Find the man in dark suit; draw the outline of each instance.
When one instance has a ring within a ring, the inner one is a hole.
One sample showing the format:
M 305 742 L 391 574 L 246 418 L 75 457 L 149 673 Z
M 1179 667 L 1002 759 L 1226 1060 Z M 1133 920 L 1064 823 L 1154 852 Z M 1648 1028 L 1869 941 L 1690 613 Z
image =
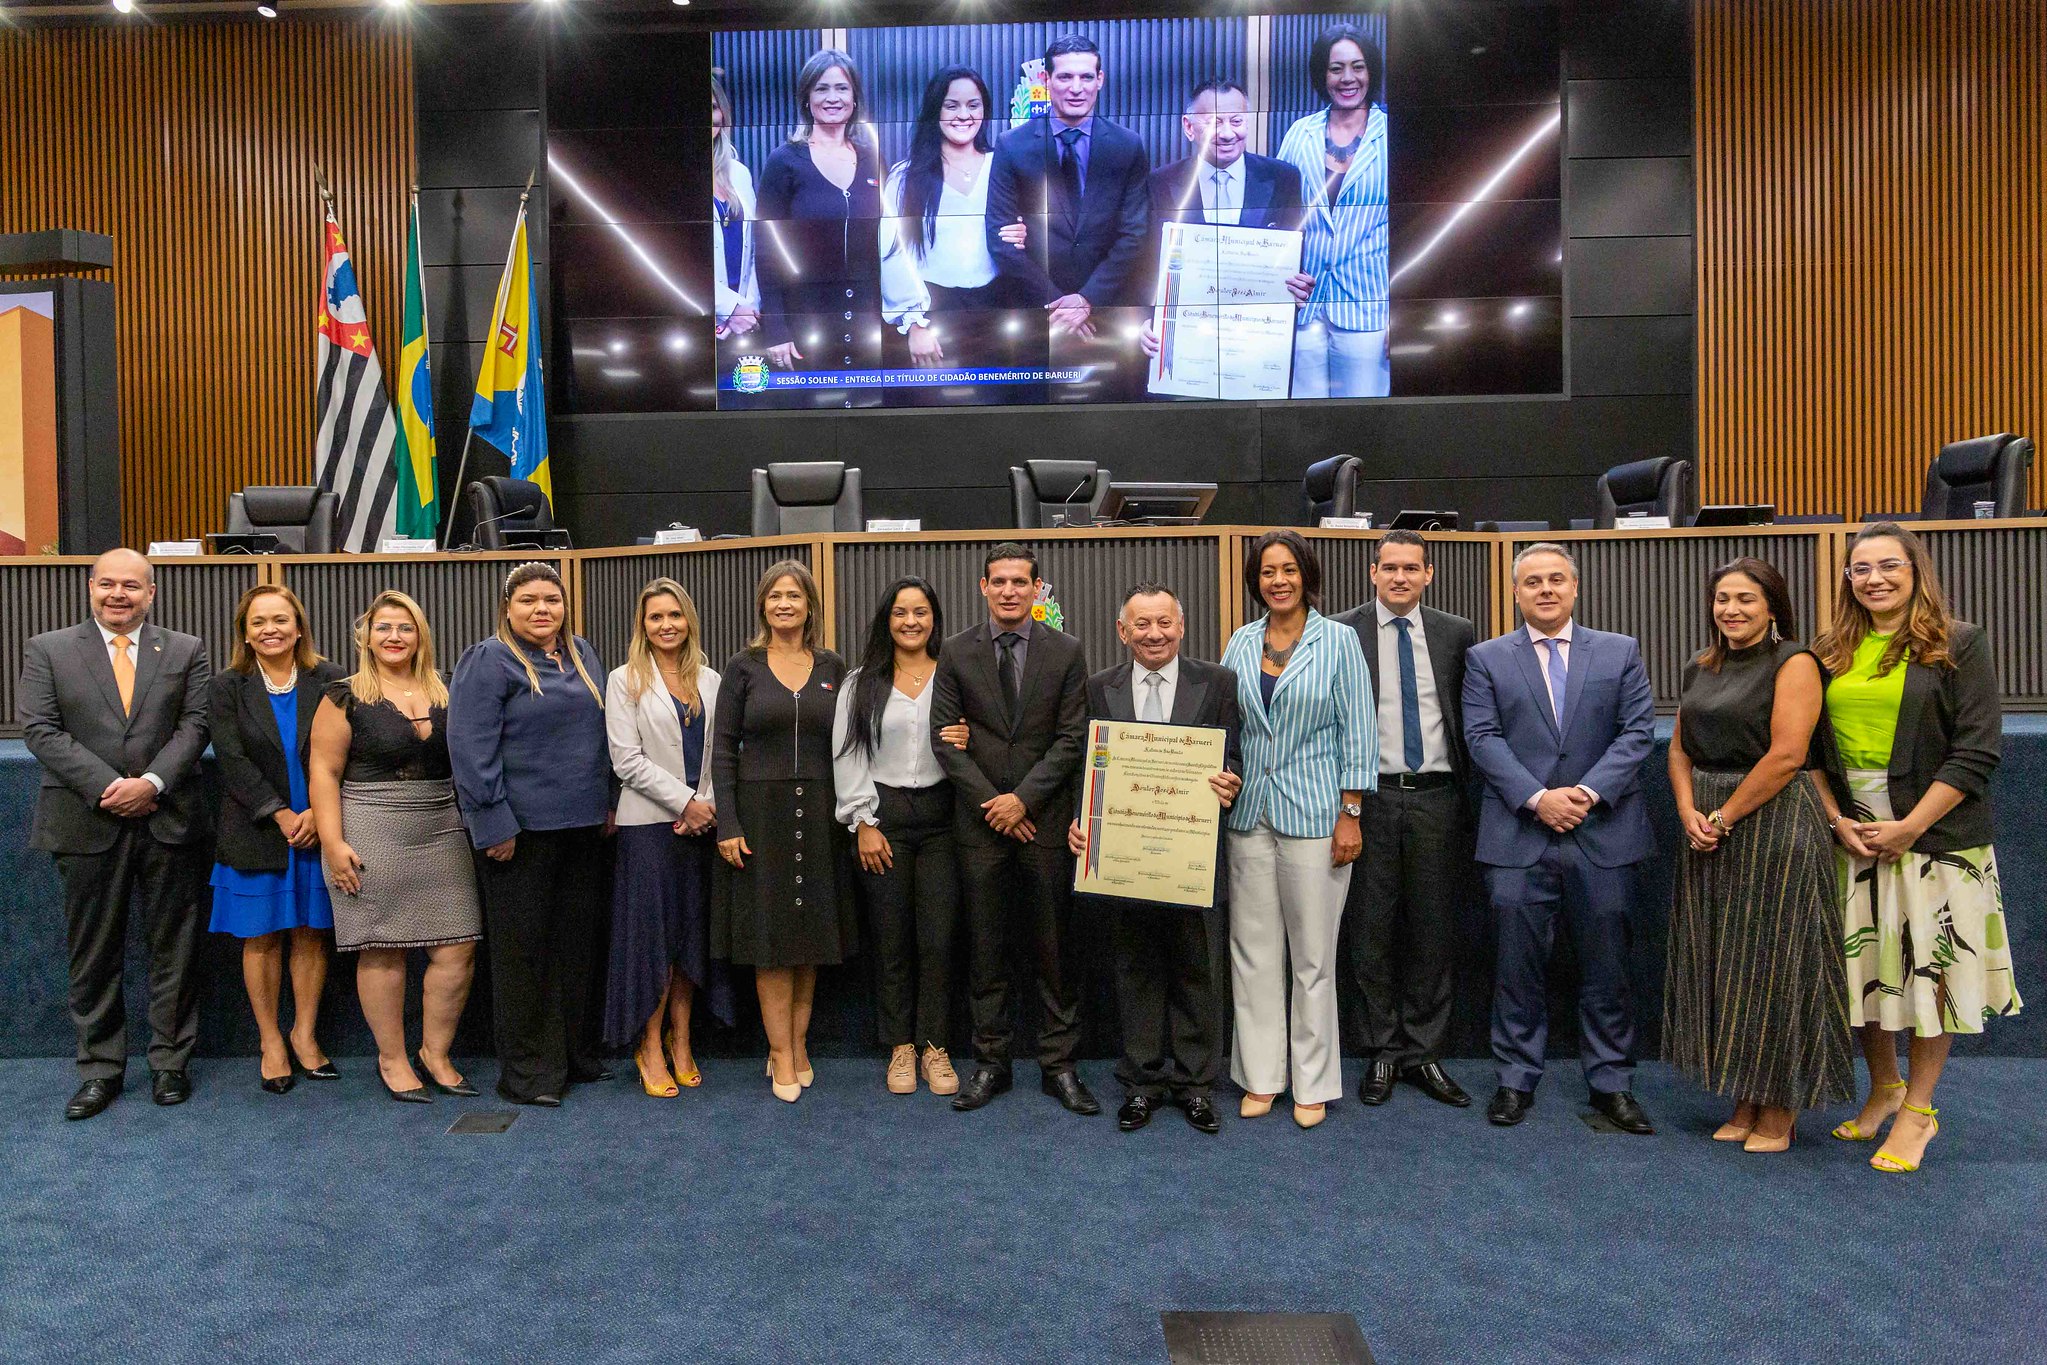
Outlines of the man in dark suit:
M 997 145 L 991 167 L 985 219 L 989 250 L 999 272 L 1048 314 L 1050 366 L 1094 365 L 1104 377 L 1090 384 L 1052 386 L 1050 397 L 1087 400 L 1117 399 L 1132 394 L 1144 367 L 1132 362 L 1120 331 L 1125 316 L 1113 311 L 1142 303 L 1142 260 L 1148 238 L 1147 153 L 1137 136 L 1094 112 L 1107 77 L 1095 42 L 1071 33 L 1053 40 L 1045 55 L 1052 112 L 1006 134 Z M 1022 222 L 1026 228 L 1024 244 L 1014 246 L 1001 231 Z
M 1080 964 L 1070 923 L 1072 864 L 1065 848 L 1085 734 L 1086 664 L 1078 641 L 1033 620 L 1031 611 L 1040 583 L 1034 550 L 1006 541 L 988 552 L 980 584 L 989 619 L 946 640 L 931 686 L 934 749 L 954 787 L 957 854 L 970 941 L 970 999 L 977 1067 L 952 1102 L 955 1110 L 976 1110 L 1010 1087 L 1014 1015 L 1009 968 L 1011 924 L 1022 924 L 1034 940 L 1041 1013 L 1037 1048 L 1044 1091 L 1078 1114 L 1093 1115 L 1100 1107 L 1074 1071 L 1079 1032 Z M 960 750 L 940 733 L 958 721 L 968 726 L 967 746 Z
M 211 671 L 202 641 L 146 622 L 157 591 L 149 561 L 130 549 L 102 554 L 88 579 L 91 621 L 32 637 L 25 650 L 18 706 L 25 742 L 44 769 L 29 845 L 52 853 L 65 886 L 71 1004 L 82 1084 L 66 1108 L 66 1118 L 84 1120 L 101 1112 L 121 1093 L 126 1063 L 126 1012 L 122 983 L 131 893 L 141 906 L 149 945 L 149 1058 L 155 1103 L 169 1106 L 190 1097 L 187 1067 L 197 1037 L 196 991 L 190 968 L 198 931 L 198 899 L 207 874 L 198 763 L 207 742 L 207 703 Z
M 1144 1128 L 1156 1108 L 1170 1097 L 1196 1129 L 1213 1135 L 1221 1125 L 1211 1099 L 1222 1027 L 1215 1000 L 1214 945 L 1223 941 L 1227 883 L 1218 842 L 1215 866 L 1216 905 L 1211 911 L 1108 897 L 1099 902 L 1109 913 L 1123 1050 L 1117 1073 L 1127 1096 L 1117 1115 L 1121 1131 Z M 1225 768 L 1209 781 L 1226 808 L 1241 789 L 1235 674 L 1218 665 L 1181 656 L 1185 625 L 1181 604 L 1169 587 L 1144 582 L 1127 592 L 1116 627 L 1132 659 L 1092 675 L 1087 684 L 1087 718 L 1219 728 L 1227 733 Z M 1086 856 L 1086 837 L 1077 820 L 1068 829 L 1068 847 L 1076 858 Z
M 1375 600 L 1335 618 L 1358 632 L 1377 702 L 1380 785 L 1363 797 L 1363 851 L 1351 883 L 1342 927 L 1364 1002 L 1363 1034 L 1367 1065 L 1358 1096 L 1366 1106 L 1386 1103 L 1397 1077 L 1442 1103 L 1465 1108 L 1471 1100 L 1441 1066 L 1450 1020 L 1456 921 L 1471 861 L 1464 793 L 1468 771 L 1461 708 L 1466 656 L 1476 637 L 1471 621 L 1420 604 L 1434 573 L 1427 542 L 1414 531 L 1393 530 L 1375 544 L 1371 572 Z
M 1485 779 L 1476 851 L 1498 919 L 1497 977 L 1492 1030 L 1500 1083 L 1487 1114 L 1492 1123 L 1510 1127 L 1524 1119 L 1543 1071 L 1547 1032 L 1546 971 L 1557 920 L 1567 914 L 1580 963 L 1581 1062 L 1595 1108 L 1626 1132 L 1647 1135 L 1654 1125 L 1629 1091 L 1636 1026 L 1628 981 L 1629 919 L 1637 865 L 1653 853 L 1653 835 L 1638 776 L 1653 737 L 1653 692 L 1635 639 L 1574 626 L 1577 564 L 1560 544 L 1540 543 L 1524 548 L 1513 561 L 1514 594 L 1526 626 L 1470 650 L 1464 687 L 1464 718 L 1470 757 Z

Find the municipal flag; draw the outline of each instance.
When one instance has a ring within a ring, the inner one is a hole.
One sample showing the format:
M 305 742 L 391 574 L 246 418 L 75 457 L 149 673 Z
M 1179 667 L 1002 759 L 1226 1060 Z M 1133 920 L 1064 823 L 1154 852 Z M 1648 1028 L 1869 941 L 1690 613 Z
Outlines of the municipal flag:
M 409 212 L 400 367 L 395 390 L 400 427 L 394 461 L 397 469 L 395 532 L 398 536 L 433 540 L 438 534 L 440 519 L 428 336 L 419 244 L 417 192 L 413 194 Z
M 532 292 L 525 203 L 523 197 L 508 257 L 497 293 L 489 339 L 479 374 L 469 423 L 474 434 L 509 457 L 512 477 L 533 481 L 553 501 L 548 455 L 537 300 Z
M 388 401 L 356 276 L 330 203 L 326 213 L 322 296 L 318 315 L 315 466 L 319 488 L 338 494 L 337 539 L 339 548 L 349 551 L 375 551 L 381 538 L 392 534 L 397 470 L 392 456 L 400 428 Z

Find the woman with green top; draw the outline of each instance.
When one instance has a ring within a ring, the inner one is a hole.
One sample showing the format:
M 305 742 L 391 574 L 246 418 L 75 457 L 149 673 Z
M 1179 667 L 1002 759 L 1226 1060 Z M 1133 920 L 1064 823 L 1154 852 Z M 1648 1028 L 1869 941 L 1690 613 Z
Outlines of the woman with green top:
M 1839 750 L 1821 797 L 1839 844 L 1850 1023 L 1858 1028 L 1873 1087 L 1859 1114 L 1833 1131 L 1841 1140 L 1872 1141 L 1896 1118 L 1871 1166 L 1883 1172 L 1915 1172 L 1939 1126 L 1933 1094 L 1955 1033 L 1980 1033 L 1989 1017 L 2019 1013 L 1992 841 L 1989 779 L 2000 758 L 2001 720 L 1997 675 L 1989 642 L 1980 627 L 1952 618 L 1924 544 L 1896 523 L 1863 527 L 1850 542 L 1845 591 L 1837 597 L 1832 625 L 1815 644 L 1830 677 L 1826 704 Z M 1907 1073 L 1900 1077 L 1894 1033 L 1910 1031 Z

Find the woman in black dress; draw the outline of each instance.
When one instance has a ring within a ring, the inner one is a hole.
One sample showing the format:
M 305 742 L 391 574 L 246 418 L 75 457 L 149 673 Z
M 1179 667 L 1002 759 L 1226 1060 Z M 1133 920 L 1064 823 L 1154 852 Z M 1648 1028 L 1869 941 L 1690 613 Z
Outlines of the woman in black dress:
M 864 125 L 861 80 L 850 55 L 828 48 L 811 56 L 797 77 L 799 119 L 789 141 L 770 155 L 761 172 L 756 207 L 756 267 L 761 296 L 762 339 L 768 364 L 776 370 L 871 371 L 880 369 L 882 344 L 879 236 L 881 212 L 881 171 L 872 131 Z M 769 393 L 757 406 L 873 406 L 883 401 L 880 385 L 830 388 Z
M 815 1078 L 806 1047 L 818 965 L 841 963 L 853 950 L 857 939 L 843 833 L 836 821 L 831 744 L 836 701 L 846 668 L 838 655 L 821 646 L 820 603 L 815 581 L 802 563 L 784 560 L 768 568 L 756 590 L 757 633 L 748 648 L 730 659 L 721 679 L 711 758 L 720 856 L 713 907 L 712 953 L 735 964 L 752 965 L 770 1051 L 769 1072 L 776 1098 L 793 1103 Z
M 333 902 L 337 949 L 357 953 L 357 992 L 378 1047 L 378 1073 L 394 1099 L 423 1103 L 431 1099 L 422 1078 L 447 1095 L 476 1095 L 448 1055 L 468 995 L 481 919 L 473 865 L 453 786 L 446 727 L 448 692 L 434 666 L 432 635 L 419 605 L 400 591 L 379 593 L 357 625 L 357 672 L 331 686 L 315 717 L 311 741 L 310 797 Z M 407 951 L 422 948 L 429 959 L 422 983 L 422 1043 L 415 1057 L 408 1057 L 404 1020 Z
M 1749 1152 L 1778 1152 L 1790 1147 L 1799 1110 L 1848 1097 L 1852 1073 L 1831 837 L 1817 789 L 1805 772 L 1820 767 L 1825 742 L 1822 672 L 1812 653 L 1794 639 L 1795 620 L 1783 577 L 1767 562 L 1744 556 L 1716 570 L 1707 583 L 1713 643 L 1686 667 L 1680 710 L 1668 757 L 1669 779 L 1689 848 L 1677 861 L 1669 935 L 1664 1033 L 1666 1054 L 1687 1076 L 1736 1101 L 1734 1116 L 1713 1135 L 1717 1141 L 1740 1141 Z

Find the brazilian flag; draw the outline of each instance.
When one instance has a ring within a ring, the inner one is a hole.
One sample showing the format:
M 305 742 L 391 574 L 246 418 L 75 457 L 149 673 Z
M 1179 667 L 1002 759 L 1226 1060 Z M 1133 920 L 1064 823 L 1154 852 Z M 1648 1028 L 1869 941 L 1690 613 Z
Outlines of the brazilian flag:
M 393 391 L 401 424 L 393 454 L 398 479 L 395 513 L 395 535 L 435 540 L 440 521 L 429 348 L 419 246 L 417 195 L 415 190 L 409 211 L 401 349 Z

